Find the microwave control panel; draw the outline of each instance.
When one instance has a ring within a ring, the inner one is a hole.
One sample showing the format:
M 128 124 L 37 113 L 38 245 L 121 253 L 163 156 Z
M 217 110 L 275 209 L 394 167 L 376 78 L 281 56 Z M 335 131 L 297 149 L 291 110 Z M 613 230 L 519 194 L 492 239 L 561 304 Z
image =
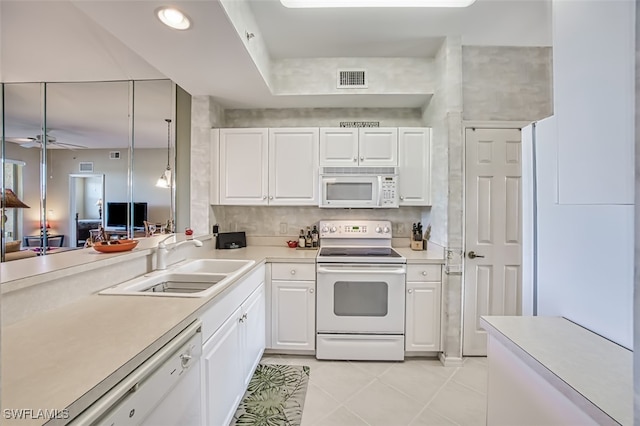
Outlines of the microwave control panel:
M 382 181 L 380 190 L 382 191 L 381 204 L 382 207 L 397 207 L 398 203 L 397 184 L 397 176 L 382 176 Z

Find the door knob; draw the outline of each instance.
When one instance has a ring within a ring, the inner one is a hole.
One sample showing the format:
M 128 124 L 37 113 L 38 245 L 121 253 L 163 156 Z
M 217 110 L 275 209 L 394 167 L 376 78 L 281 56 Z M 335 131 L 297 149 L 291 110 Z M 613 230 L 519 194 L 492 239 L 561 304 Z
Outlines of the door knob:
M 477 255 L 474 251 L 470 251 L 468 254 L 468 257 L 471 259 L 479 258 L 483 258 L 486 256 L 482 255 Z

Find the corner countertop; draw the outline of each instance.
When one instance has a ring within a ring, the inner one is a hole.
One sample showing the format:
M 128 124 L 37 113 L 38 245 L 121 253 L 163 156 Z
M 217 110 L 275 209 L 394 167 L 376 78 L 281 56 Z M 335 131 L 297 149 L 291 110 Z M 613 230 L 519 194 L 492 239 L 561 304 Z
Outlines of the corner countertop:
M 550 383 L 564 393 L 570 393 L 567 397 L 595 416 L 600 416 L 604 413 L 619 424 L 633 425 L 633 352 L 606 339 L 589 330 L 562 317 L 524 316 L 482 316 L 481 325 L 491 336 L 496 338 Z
M 2 409 L 68 410 L 73 418 L 84 410 L 108 389 L 131 372 L 152 354 L 168 342 L 193 321 L 208 307 L 217 294 L 207 298 L 175 298 L 94 294 L 60 308 L 33 316 L 2 328 Z M 255 260 L 257 268 L 265 262 L 299 262 L 314 263 L 317 251 L 295 250 L 284 247 L 255 246 L 233 250 L 205 250 L 199 253 L 201 258 L 236 259 Z M 2 424 L 41 425 L 48 419 L 42 418 L 19 420 L 5 418 L 2 410 Z M 118 263 L 118 256 L 106 256 L 105 263 Z M 120 259 L 141 256 L 140 252 L 121 255 Z M 65 419 L 51 420 L 50 425 L 65 424 Z M 50 275 L 72 272 L 67 269 Z M 59 263 L 68 261 L 52 259 Z M 46 279 L 38 276 L 38 282 Z
M 220 292 L 208 298 L 174 298 L 93 294 L 57 309 L 33 316 L 2 328 L 2 409 L 69 409 L 72 418 L 88 407 L 108 389 L 131 372 L 153 353 L 167 343 L 205 310 Z M 96 263 L 87 265 L 85 257 L 100 258 L 100 267 L 116 265 L 122 260 L 149 255 L 152 242 L 144 242 L 134 252 L 102 256 L 89 249 L 54 255 L 38 262 L 44 274 L 32 276 L 24 276 L 15 283 L 4 283 L 2 287 L 14 284 L 15 290 L 63 276 L 70 276 L 96 267 Z M 299 250 L 277 246 L 250 246 L 245 248 L 226 250 L 206 249 L 197 253 L 199 258 L 255 260 L 257 267 L 265 262 L 289 262 L 314 263 L 318 250 Z M 436 251 L 413 252 L 408 247 L 397 250 L 407 257 L 409 263 L 445 263 Z M 2 424 L 41 425 L 46 419 L 15 420 L 3 418 Z M 50 425 L 65 424 L 64 419 L 50 421 Z

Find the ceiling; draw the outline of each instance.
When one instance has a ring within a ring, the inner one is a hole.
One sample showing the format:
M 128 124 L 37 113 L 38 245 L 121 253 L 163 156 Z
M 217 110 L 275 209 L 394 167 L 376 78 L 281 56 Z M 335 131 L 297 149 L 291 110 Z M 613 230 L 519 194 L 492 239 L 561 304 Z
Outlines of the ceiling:
M 178 0 L 171 2 L 192 17 L 193 27 L 186 31 L 175 31 L 164 26 L 155 18 L 154 11 L 167 2 L 154 0 L 134 1 L 110 0 L 42 1 L 0 0 L 0 80 L 6 82 L 60 82 L 171 79 L 193 95 L 209 95 L 226 108 L 419 107 L 429 101 L 429 94 L 341 95 L 274 95 L 229 16 L 230 9 L 248 6 L 243 10 L 250 15 L 246 23 L 259 38 L 259 45 L 264 47 L 268 61 L 317 58 L 432 58 L 447 36 L 459 36 L 465 45 L 549 46 L 551 42 L 550 0 L 478 0 L 468 8 L 287 9 L 277 0 Z M 122 93 L 98 87 L 92 97 L 103 102 L 91 108 L 79 108 L 71 93 L 58 109 L 75 118 L 65 120 L 62 114 L 52 121 L 51 133 L 67 142 L 96 140 L 98 134 L 104 134 L 105 105 L 121 102 Z M 164 112 L 156 111 L 150 121 L 155 130 L 147 132 L 157 145 L 162 147 L 165 133 Z M 11 137 L 30 137 L 38 133 L 31 128 L 17 128 L 6 134 Z M 146 108 L 151 110 L 163 103 L 151 97 Z
M 213 95 L 222 106 L 236 108 L 362 106 L 371 105 L 373 99 L 335 101 L 336 96 L 273 96 L 226 13 L 221 1 L 229 7 L 240 0 L 179 0 L 171 2 L 192 17 L 193 27 L 186 31 L 175 31 L 164 26 L 154 17 L 154 10 L 167 2 L 153 0 L 137 1 L 105 0 L 49 1 L 0 0 L 0 34 L 2 42 L 0 76 L 3 81 L 62 81 L 143 79 L 169 77 L 193 95 Z M 548 46 L 551 42 L 550 0 L 478 0 L 468 8 L 287 9 L 277 0 L 247 0 L 260 36 L 272 60 L 288 58 L 340 57 L 432 57 L 446 36 L 460 36 L 464 45 Z M 391 100 L 391 106 L 399 106 L 403 99 Z

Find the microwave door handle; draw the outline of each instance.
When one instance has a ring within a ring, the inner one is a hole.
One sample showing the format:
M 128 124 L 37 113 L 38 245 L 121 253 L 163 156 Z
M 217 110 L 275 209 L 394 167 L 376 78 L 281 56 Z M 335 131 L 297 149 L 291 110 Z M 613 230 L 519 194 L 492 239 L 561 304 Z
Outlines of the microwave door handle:
M 378 192 L 378 195 L 377 206 L 382 206 L 382 177 L 383 176 L 379 175 L 377 177 L 378 183 L 377 188 Z

